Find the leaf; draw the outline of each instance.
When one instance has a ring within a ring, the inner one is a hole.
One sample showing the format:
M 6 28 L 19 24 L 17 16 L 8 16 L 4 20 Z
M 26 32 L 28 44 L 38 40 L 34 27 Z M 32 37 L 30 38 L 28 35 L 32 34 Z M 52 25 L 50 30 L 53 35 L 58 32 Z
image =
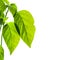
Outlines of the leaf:
M 14 3 L 10 5 L 9 8 L 9 9 L 13 16 L 16 14 L 17 10 L 17 7 Z
M 2 1 L 9 5 L 10 4 L 8 0 L 4 0 Z
M 15 26 L 13 22 L 10 22 L 3 27 L 3 32 L 2 33 L 5 41 L 10 52 L 11 55 L 12 53 L 15 49 L 17 46 L 20 40 L 20 37 L 17 31 L 16 30 Z
M 6 6 L 2 0 L 0 0 L 0 11 L 2 11 L 3 12 L 6 8 Z
M 5 16 L 4 17 L 4 13 L 0 11 L 0 25 L 4 24 L 7 19 L 9 18 Z
M 4 16 L 4 14 L 1 10 L 0 12 L 0 18 L 3 18 Z
M 24 10 L 20 11 L 15 15 L 14 20 L 20 31 L 20 35 L 24 42 L 30 47 L 31 47 L 31 43 L 32 43 L 35 31 L 34 20 L 32 16 L 28 11 Z
M 3 20 L 4 23 L 7 21 L 8 17 L 4 17 Z
M 0 46 L 0 60 L 4 60 L 4 51 L 1 45 Z

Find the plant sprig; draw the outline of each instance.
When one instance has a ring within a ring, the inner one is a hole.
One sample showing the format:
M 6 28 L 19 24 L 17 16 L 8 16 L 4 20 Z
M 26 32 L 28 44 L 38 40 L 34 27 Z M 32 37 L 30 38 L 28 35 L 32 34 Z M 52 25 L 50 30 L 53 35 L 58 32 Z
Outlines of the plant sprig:
M 34 33 L 35 33 L 35 26 L 34 26 L 34 20 L 33 17 L 30 12 L 26 10 L 21 10 L 21 11 L 18 11 L 17 8 L 16 4 L 13 3 L 10 3 L 8 0 L 0 0 L 0 28 L 2 30 L 2 34 L 1 33 L 0 58 L 1 60 L 4 60 L 4 49 L 2 48 L 2 44 L 3 42 L 2 42 L 2 36 L 4 38 L 4 40 L 10 52 L 11 55 L 17 46 L 21 38 L 28 46 L 31 47 L 32 41 L 33 41 Z M 10 13 L 11 13 L 14 19 L 14 22 L 8 22 L 8 23 L 6 23 L 6 20 L 8 20 L 8 18 L 7 15 L 10 10 Z M 4 11 L 6 11 L 6 13 L 4 14 Z M 6 11 L 6 9 L 9 9 Z M 2 29 L 1 28 L 2 28 Z

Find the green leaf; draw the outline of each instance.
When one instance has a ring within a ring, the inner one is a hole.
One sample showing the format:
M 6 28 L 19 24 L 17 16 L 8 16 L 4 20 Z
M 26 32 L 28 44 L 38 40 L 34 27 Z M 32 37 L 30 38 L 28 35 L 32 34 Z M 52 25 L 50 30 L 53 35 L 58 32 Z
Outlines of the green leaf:
M 3 12 L 6 8 L 6 6 L 2 0 L 0 0 L 0 11 L 2 11 Z
M 1 45 L 0 46 L 0 60 L 4 60 L 4 51 Z
M 1 10 L 0 12 L 0 18 L 3 18 L 4 16 L 4 14 Z
M 4 13 L 0 11 L 0 25 L 4 24 L 7 19 L 9 18 L 5 16 L 4 17 Z
M 3 20 L 4 23 L 7 21 L 8 17 L 4 17 Z
M 13 3 L 9 6 L 9 9 L 13 16 L 16 14 L 17 10 L 17 6 Z
M 4 39 L 10 52 L 11 55 L 13 51 L 14 51 L 18 44 L 20 40 L 20 37 L 17 31 L 16 30 L 15 26 L 13 22 L 10 22 L 4 26 L 3 29 L 3 33 L 2 31 Z
M 25 10 L 21 10 L 23 11 L 19 11 L 18 14 L 17 12 L 14 18 L 14 20 L 20 31 L 20 35 L 24 42 L 30 47 L 31 47 L 31 43 L 32 43 L 35 31 L 34 20 L 31 14 L 29 14 L 31 13 Z
M 9 5 L 10 4 L 8 0 L 4 0 L 2 1 Z

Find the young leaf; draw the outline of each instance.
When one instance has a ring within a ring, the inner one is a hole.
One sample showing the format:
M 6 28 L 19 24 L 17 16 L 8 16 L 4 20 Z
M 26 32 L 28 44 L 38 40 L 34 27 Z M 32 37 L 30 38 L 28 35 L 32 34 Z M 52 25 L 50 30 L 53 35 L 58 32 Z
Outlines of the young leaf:
M 13 51 L 14 51 L 18 44 L 20 40 L 20 37 L 17 31 L 16 30 L 15 26 L 13 22 L 10 22 L 4 26 L 3 29 L 3 33 L 2 31 L 4 39 L 10 52 L 11 55 Z
M 31 47 L 31 43 L 32 43 L 35 31 L 34 20 L 32 16 L 28 11 L 24 10 L 21 11 L 18 12 L 18 14 L 17 12 L 14 18 L 14 20 L 20 31 L 20 35 L 24 42 L 30 47 Z
M 10 5 L 9 8 L 9 9 L 13 16 L 16 14 L 17 10 L 17 7 L 14 3 Z
M 2 0 L 0 0 L 0 11 L 2 11 L 3 12 L 6 8 L 6 6 Z
M 1 45 L 0 46 L 0 60 L 4 60 L 4 51 Z

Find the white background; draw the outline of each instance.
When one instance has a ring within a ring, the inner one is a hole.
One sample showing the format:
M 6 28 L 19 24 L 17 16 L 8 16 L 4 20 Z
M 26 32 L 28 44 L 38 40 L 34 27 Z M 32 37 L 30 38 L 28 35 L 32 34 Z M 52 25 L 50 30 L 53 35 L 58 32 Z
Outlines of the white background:
M 60 60 L 60 0 L 10 0 L 10 2 L 12 2 L 16 3 L 16 4 L 18 7 L 18 11 L 21 10 L 25 10 L 25 9 L 30 11 L 32 14 L 35 20 L 36 31 L 33 43 L 32 44 L 32 48 L 30 49 L 21 39 L 19 45 L 18 46 L 11 56 L 10 57 L 9 51 L 4 41 L 3 40 L 3 45 L 5 52 L 5 60 Z M 10 19 L 12 19 L 11 16 Z

